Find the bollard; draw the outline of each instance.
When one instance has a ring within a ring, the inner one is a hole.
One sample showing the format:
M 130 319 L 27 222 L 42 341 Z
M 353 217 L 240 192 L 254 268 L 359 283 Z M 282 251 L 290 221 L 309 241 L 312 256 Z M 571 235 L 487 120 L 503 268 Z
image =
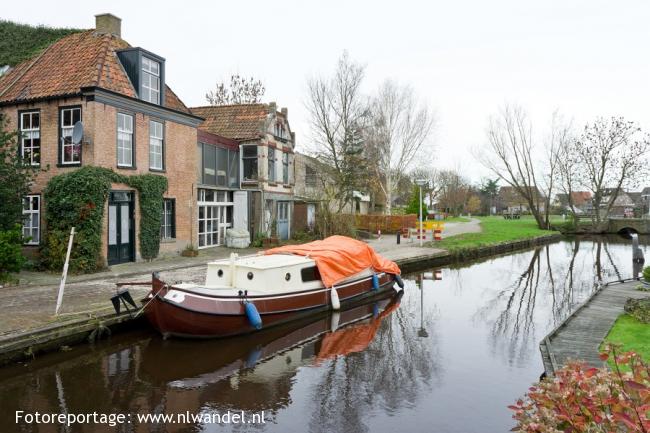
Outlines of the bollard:
M 442 240 L 441 231 L 440 229 L 436 229 L 435 231 L 434 229 L 434 239 L 435 241 L 439 241 Z
M 397 232 L 396 243 L 399 245 L 401 242 L 401 233 L 399 232 Z

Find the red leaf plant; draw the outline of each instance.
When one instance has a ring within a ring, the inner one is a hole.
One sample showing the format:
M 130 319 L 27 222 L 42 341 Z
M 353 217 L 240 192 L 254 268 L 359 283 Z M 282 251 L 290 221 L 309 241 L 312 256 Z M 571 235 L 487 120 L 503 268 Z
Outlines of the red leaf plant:
M 532 387 L 523 399 L 519 399 L 514 405 L 508 406 L 514 413 L 513 417 L 518 425 L 511 430 L 530 433 L 637 432 L 650 433 L 650 366 L 642 360 L 638 354 L 631 352 L 617 354 L 615 345 L 607 345 L 601 357 L 602 360 L 612 359 L 612 368 L 593 368 L 580 361 L 572 361 L 556 372 L 554 377 L 548 377 Z

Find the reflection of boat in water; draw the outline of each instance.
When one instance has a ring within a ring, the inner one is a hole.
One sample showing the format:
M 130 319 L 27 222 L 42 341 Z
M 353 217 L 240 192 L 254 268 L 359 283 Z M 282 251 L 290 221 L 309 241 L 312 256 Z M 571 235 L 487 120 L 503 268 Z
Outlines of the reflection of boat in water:
M 167 284 L 155 274 L 152 278 L 152 290 L 144 301 L 146 314 L 150 322 L 164 335 L 191 337 L 221 337 L 254 332 L 259 329 L 295 320 L 318 312 L 353 304 L 386 291 L 391 291 L 395 283 L 403 287 L 399 269 L 395 263 L 380 256 L 366 243 L 341 236 L 333 236 L 324 240 L 300 245 L 290 245 L 268 250 L 261 255 L 240 258 L 233 254 L 230 258 L 209 263 L 205 284 Z
M 158 383 L 162 382 L 173 388 L 194 388 L 216 383 L 244 369 L 249 369 L 260 365 L 260 370 L 264 370 L 263 364 L 280 362 L 286 364 L 281 368 L 289 368 L 293 370 L 299 365 L 311 363 L 314 358 L 318 359 L 351 353 L 362 350 L 371 342 L 382 320 L 398 307 L 402 292 L 395 294 L 389 291 L 369 302 L 345 308 L 338 311 L 313 315 L 306 319 L 264 330 L 244 338 L 231 338 L 215 341 L 151 340 L 144 349 L 141 372 L 143 377 Z M 360 349 L 359 340 L 353 331 L 347 335 L 346 330 L 364 329 L 367 325 L 375 331 L 365 333 L 364 347 Z M 171 353 L 174 361 L 161 363 L 160 360 L 169 358 Z M 335 349 L 329 342 L 333 337 L 337 342 Z M 283 375 L 275 374 L 278 378 Z

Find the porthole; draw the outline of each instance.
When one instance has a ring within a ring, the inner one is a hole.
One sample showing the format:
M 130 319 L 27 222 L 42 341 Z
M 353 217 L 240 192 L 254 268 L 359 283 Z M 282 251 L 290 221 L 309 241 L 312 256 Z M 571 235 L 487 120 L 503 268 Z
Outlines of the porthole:
M 253 279 L 253 274 L 252 272 L 248 272 L 247 277 L 250 281 L 251 280 Z
M 218 277 L 222 277 L 223 275 L 223 270 L 221 269 L 219 269 L 217 273 Z
M 286 281 L 289 281 L 291 279 L 291 275 L 290 273 L 286 273 L 285 278 Z

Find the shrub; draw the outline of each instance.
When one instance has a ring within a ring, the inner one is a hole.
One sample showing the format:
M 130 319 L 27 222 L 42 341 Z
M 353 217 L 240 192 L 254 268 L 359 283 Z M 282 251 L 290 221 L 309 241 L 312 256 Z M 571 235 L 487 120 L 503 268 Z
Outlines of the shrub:
M 648 266 L 643 269 L 643 277 L 644 281 L 649 282 L 650 282 L 650 266 Z
M 624 311 L 639 321 L 643 323 L 650 323 L 650 299 L 647 298 L 643 299 L 628 299 L 625 304 Z
M 589 432 L 646 432 L 650 427 L 648 412 L 650 405 L 650 367 L 637 354 L 630 352 L 617 355 L 615 346 L 607 346 L 605 352 L 601 356 L 602 361 L 613 357 L 613 369 L 588 367 L 584 362 L 571 362 L 557 372 L 553 378 L 547 378 L 531 388 L 525 397 L 509 407 L 514 413 L 513 418 L 518 422 L 514 430 L 525 432 L 547 433 L 572 432 L 576 433 Z M 622 372 L 625 367 L 630 372 Z
M 13 279 L 11 274 L 19 272 L 26 259 L 22 254 L 22 235 L 20 226 L 15 226 L 15 228 L 8 230 L 0 230 L 0 283 L 4 283 L 12 280 Z
M 354 215 L 336 213 L 332 212 L 325 206 L 321 206 L 316 215 L 316 234 L 321 238 L 325 238 L 334 235 L 340 235 L 352 237 L 356 237 L 355 226 L 355 219 Z
M 257 232 L 252 242 L 251 243 L 251 247 L 260 248 L 263 246 L 263 240 L 267 237 L 266 233 L 261 232 Z

